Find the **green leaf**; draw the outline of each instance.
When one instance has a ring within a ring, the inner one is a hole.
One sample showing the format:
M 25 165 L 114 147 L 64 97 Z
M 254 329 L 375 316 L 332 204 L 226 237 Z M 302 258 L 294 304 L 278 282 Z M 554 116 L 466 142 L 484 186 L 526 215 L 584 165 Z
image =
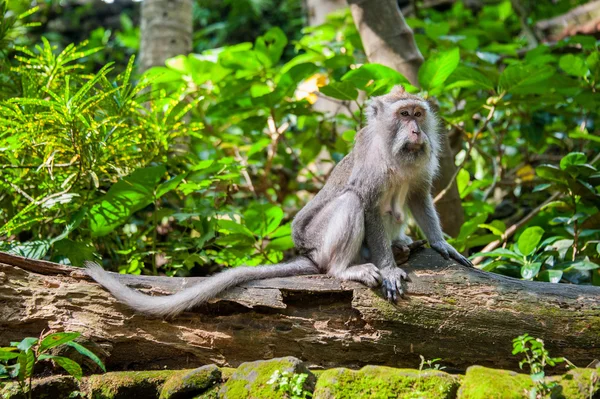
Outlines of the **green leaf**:
M 32 375 L 33 369 L 35 362 L 35 357 L 33 351 L 29 350 L 20 352 L 19 356 L 17 361 L 19 365 L 19 371 L 18 378 L 21 382 L 28 378 Z
M 543 179 L 559 183 L 566 184 L 570 176 L 564 171 L 557 167 L 553 165 L 541 165 L 535 168 L 536 174 Z
M 290 235 L 285 237 L 281 237 L 274 239 L 270 241 L 266 248 L 267 252 L 269 250 L 273 250 L 284 251 L 290 249 L 294 247 L 294 243 Z
M 15 346 L 21 351 L 27 351 L 33 346 L 38 343 L 38 339 L 33 337 L 26 337 Z
M 559 283 L 561 279 L 563 274 L 563 270 L 544 270 L 538 274 L 538 279 L 541 281 L 549 282 L 554 283 Z
M 586 271 L 599 269 L 600 265 L 597 264 L 586 260 L 576 260 L 578 261 L 569 262 L 562 264 L 564 265 L 568 265 L 568 267 L 563 271 L 566 272 L 573 270 Z
M 474 68 L 461 65 L 460 64 L 448 79 L 446 87 L 446 90 L 450 90 L 454 88 L 468 88 L 490 90 L 494 90 L 495 84 L 486 76 Z
M 39 353 L 43 353 L 49 349 L 66 343 L 74 340 L 82 334 L 78 332 L 60 332 L 58 333 L 54 333 L 49 335 L 44 338 L 40 344 Z
M 527 264 L 523 265 L 521 269 L 521 274 L 523 279 L 532 280 L 538 274 L 542 264 L 541 262 L 533 262 L 535 263 Z
M 503 257 L 516 260 L 517 261 L 522 261 L 523 257 L 515 252 L 507 249 L 501 248 L 495 250 L 487 252 L 480 252 L 473 255 L 471 256 L 474 257 L 480 256 L 491 257 Z
M 0 348 L 0 361 L 5 361 L 13 359 L 18 357 L 19 356 L 19 352 L 15 352 L 16 348 L 13 348 L 9 347 L 7 348 Z
M 286 35 L 279 27 L 273 27 L 267 31 L 264 35 L 257 38 L 255 44 L 254 49 L 259 59 L 265 66 L 270 67 L 276 65 L 279 61 L 283 53 L 283 51 L 288 42 Z
M 458 66 L 460 59 L 460 53 L 457 47 L 447 51 L 438 53 L 426 60 L 420 68 L 418 74 L 418 78 L 419 82 L 423 88 L 430 91 L 439 87 L 441 87 L 446 80 L 455 70 Z
M 342 77 L 340 81 L 349 83 L 357 89 L 366 91 L 369 96 L 375 96 L 384 94 L 390 91 L 393 86 L 401 84 L 407 85 L 410 82 L 405 77 L 395 70 L 383 65 L 373 63 L 364 65 L 359 68 L 351 70 Z
M 181 174 L 176 176 L 163 183 L 160 184 L 156 190 L 156 198 L 160 198 L 161 197 L 167 193 L 176 189 L 181 181 L 186 177 L 186 176 L 185 172 Z
M 234 233 L 241 234 L 245 235 L 254 240 L 254 235 L 247 227 L 240 223 L 238 223 L 232 220 L 224 219 L 219 219 L 218 222 L 219 230 L 224 230 L 230 233 Z
M 42 259 L 48 252 L 51 246 L 51 240 L 37 240 L 21 243 L 9 244 L 7 251 L 9 253 L 28 258 L 33 259 Z
M 560 162 L 560 167 L 562 170 L 566 170 L 569 166 L 576 165 L 581 165 L 586 163 L 587 161 L 587 157 L 584 153 L 578 152 L 572 152 L 563 157 Z
M 559 60 L 559 67 L 563 70 L 568 74 L 574 76 L 580 77 L 584 77 L 588 72 L 588 68 L 584 59 L 576 55 L 572 54 L 564 54 Z
M 506 230 L 506 226 L 505 223 L 499 220 L 493 220 L 491 223 L 487 224 L 480 224 L 479 227 L 481 228 L 485 228 L 491 231 L 494 235 L 498 236 L 502 236 Z
M 347 101 L 356 100 L 358 96 L 358 92 L 353 85 L 347 82 L 332 82 L 325 86 L 319 88 L 319 91 L 325 95 L 336 99 L 343 100 Z
M 68 358 L 60 356 L 46 355 L 42 355 L 38 358 L 41 360 L 52 360 L 66 371 L 72 376 L 79 380 L 80 380 L 83 374 L 81 367 L 78 363 Z
M 553 67 L 547 65 L 541 66 L 537 65 L 519 64 L 515 64 L 507 67 L 500 76 L 499 85 L 499 91 L 504 91 L 517 94 L 521 94 L 538 93 L 542 90 L 549 90 L 550 86 L 546 85 L 540 85 L 541 82 L 550 78 L 555 72 Z
M 93 361 L 106 373 L 106 369 L 103 363 L 98 356 L 80 344 L 72 341 L 71 342 L 67 342 L 66 345 L 71 347 L 73 348 L 82 355 L 87 357 L 91 359 Z
M 545 232 L 544 229 L 538 226 L 534 226 L 526 229 L 519 237 L 517 244 L 519 249 L 523 255 L 528 256 L 534 253 L 543 236 Z
M 105 196 L 100 199 L 99 203 L 93 206 L 89 213 L 92 236 L 97 237 L 106 235 L 122 224 L 135 212 L 152 203 L 154 195 L 154 190 L 161 177 L 166 171 L 165 165 L 156 166 L 139 169 L 122 179 L 111 187 Z

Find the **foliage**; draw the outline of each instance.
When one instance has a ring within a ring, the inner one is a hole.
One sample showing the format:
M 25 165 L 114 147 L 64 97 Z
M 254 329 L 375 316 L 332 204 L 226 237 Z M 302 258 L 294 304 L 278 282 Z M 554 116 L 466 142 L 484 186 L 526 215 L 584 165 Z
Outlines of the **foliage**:
M 273 385 L 276 392 L 282 393 L 286 398 L 293 399 L 304 399 L 312 397 L 312 393 L 304 389 L 304 384 L 309 375 L 304 373 L 299 374 L 286 371 L 281 372 L 277 369 L 266 384 Z
M 552 393 L 554 389 L 559 387 L 558 383 L 554 381 L 549 382 L 545 380 L 545 366 L 554 366 L 560 363 L 566 362 L 568 366 L 574 367 L 574 365 L 565 358 L 561 357 L 552 358 L 544 347 L 544 343 L 541 339 L 531 337 L 527 333 L 518 337 L 513 340 L 513 355 L 521 354 L 525 356 L 519 363 L 519 367 L 523 369 L 525 365 L 529 370 L 531 378 L 535 385 L 528 394 L 531 399 L 542 398 L 546 398 Z
M 441 365 L 439 362 L 442 360 L 441 358 L 427 359 L 426 360 L 424 356 L 420 355 L 419 354 L 420 360 L 419 371 L 428 370 L 443 370 L 447 367 Z
M 226 2 L 219 6 L 230 11 L 225 37 L 208 8 L 194 11 L 209 27 L 197 32 L 196 53 L 178 57 L 137 77 L 131 60 L 126 68 L 108 64 L 92 73 L 89 64 L 108 60 L 106 32 L 94 33 L 85 47 L 68 46 L 60 51 L 44 40 L 35 48 L 10 44 L 18 56 L 3 61 L 0 94 L 0 164 L 4 178 L 0 185 L 0 237 L 3 249 L 24 255 L 78 265 L 91 258 L 104 258 L 106 265 L 128 273 L 208 274 L 215 265 L 231 266 L 278 262 L 291 252 L 290 223 L 292 216 L 322 187 L 333 165 L 347 153 L 364 120 L 363 110 L 369 97 L 385 93 L 398 83 L 427 97 L 436 96 L 460 166 L 457 181 L 467 222 L 452 242 L 460 251 L 486 252 L 481 268 L 527 279 L 599 284 L 600 232 L 598 213 L 598 95 L 600 68 L 598 44 L 592 37 L 577 36 L 552 44 L 528 43 L 521 34 L 522 22 L 507 0 L 474 11 L 457 1 L 447 12 L 421 8 L 419 18 L 407 17 L 425 61 L 418 74 L 420 90 L 393 69 L 368 63 L 349 11 L 334 12 L 323 25 L 304 28 L 301 35 L 291 35 L 298 23 L 267 29 L 252 42 L 232 44 L 230 34 L 247 21 L 243 10 L 253 10 L 249 18 L 261 18 L 270 2 Z M 134 50 L 138 33 L 130 19 L 121 17 L 121 45 Z M 530 12 L 535 18 L 548 17 L 553 9 L 531 3 Z M 328 98 L 334 112 L 320 112 L 313 105 Z
M 81 367 L 78 363 L 71 359 L 66 357 L 50 354 L 63 347 L 69 347 L 75 350 L 82 355 L 90 359 L 95 363 L 104 371 L 106 371 L 105 367 L 102 361 L 91 351 L 75 341 L 81 334 L 77 332 L 61 332 L 42 335 L 40 338 L 28 337 L 19 342 L 11 342 L 10 347 L 0 348 L 0 380 L 8 378 L 15 379 L 21 388 L 23 392 L 28 392 L 28 397 L 32 398 L 32 381 L 35 367 L 39 361 L 48 360 L 59 366 L 72 376 L 79 380 L 83 375 Z

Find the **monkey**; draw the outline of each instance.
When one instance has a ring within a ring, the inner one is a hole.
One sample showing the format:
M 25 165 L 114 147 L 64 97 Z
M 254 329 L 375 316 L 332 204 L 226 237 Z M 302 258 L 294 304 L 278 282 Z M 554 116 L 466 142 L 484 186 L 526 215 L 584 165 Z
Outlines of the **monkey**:
M 239 267 L 221 272 L 193 286 L 169 296 L 149 296 L 127 287 L 108 273 L 98 264 L 86 262 L 87 274 L 111 292 L 117 299 L 137 311 L 152 316 L 171 317 L 208 301 L 227 289 L 248 281 L 272 278 L 314 274 L 325 274 L 341 280 L 356 281 L 372 288 L 380 287 L 384 298 L 393 302 L 404 296 L 403 281 L 409 281 L 407 273 L 397 265 L 394 259 L 394 248 L 407 248 L 413 241 L 404 233 L 408 209 L 432 247 L 446 259 L 453 259 L 464 266 L 473 267 L 472 263 L 445 241 L 431 194 L 432 181 L 439 167 L 438 158 L 440 147 L 439 123 L 432 103 L 408 92 L 400 85 L 393 88 L 390 93 L 372 98 L 366 109 L 366 126 L 356 134 L 354 148 L 335 166 L 323 187 L 297 214 L 292 221 L 292 238 L 299 254 L 296 258 L 280 264 L 251 267 Z

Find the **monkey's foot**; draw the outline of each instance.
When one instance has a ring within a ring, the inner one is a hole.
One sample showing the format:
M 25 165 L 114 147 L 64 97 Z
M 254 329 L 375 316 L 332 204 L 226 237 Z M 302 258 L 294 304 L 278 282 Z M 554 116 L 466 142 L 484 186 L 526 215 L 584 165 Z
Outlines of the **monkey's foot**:
M 396 302 L 399 296 L 400 297 L 404 298 L 405 291 L 402 285 L 403 281 L 410 281 L 408 274 L 402 269 L 398 267 L 389 267 L 380 271 L 383 277 L 382 288 L 382 294 L 384 298 L 390 301 Z
M 408 261 L 411 254 L 416 251 L 423 247 L 427 242 L 426 240 L 418 240 L 407 245 L 396 242 L 392 243 L 392 249 L 395 261 L 398 266 L 405 263 Z
M 342 272 L 334 276 L 340 279 L 345 280 L 356 281 L 362 283 L 371 288 L 379 287 L 382 281 L 382 277 L 379 269 L 374 264 L 370 263 L 362 264 L 348 267 Z
M 457 250 L 445 241 L 439 241 L 430 244 L 432 248 L 442 255 L 445 259 L 449 260 L 451 258 L 456 261 L 460 264 L 467 267 L 474 267 L 471 261 L 458 252 Z

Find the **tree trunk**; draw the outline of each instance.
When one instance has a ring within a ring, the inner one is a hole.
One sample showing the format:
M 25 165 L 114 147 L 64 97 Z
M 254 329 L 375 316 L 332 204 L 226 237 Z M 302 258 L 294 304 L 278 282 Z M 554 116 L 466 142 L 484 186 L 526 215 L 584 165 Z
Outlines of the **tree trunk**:
M 192 50 L 192 0 L 143 0 L 141 7 L 141 41 L 139 67 L 141 73 L 154 66 L 164 66 L 167 59 L 181 54 L 187 55 Z
M 106 360 L 109 370 L 139 369 L 189 368 L 212 363 L 235 366 L 242 362 L 291 355 L 306 361 L 311 365 L 328 368 L 342 366 L 356 368 L 370 363 L 400 367 L 418 367 L 421 354 L 427 359 L 440 358 L 449 369 L 458 371 L 474 364 L 517 370 L 519 358 L 511 355 L 511 340 L 524 332 L 543 339 L 552 356 L 564 356 L 579 366 L 585 366 L 595 359 L 600 359 L 600 287 L 522 281 L 463 267 L 443 259 L 432 250 L 421 250 L 405 266 L 413 282 L 408 285 L 409 295 L 396 306 L 383 300 L 373 291 L 357 283 L 342 282 L 323 276 L 309 276 L 258 281 L 232 289 L 208 305 L 168 321 L 140 316 L 118 302 L 103 288 L 89 280 L 80 269 L 0 253 L 0 346 L 50 330 L 79 331 L 92 349 Z M 117 275 L 122 281 L 151 293 L 172 293 L 200 280 L 196 278 L 177 278 Z
M 370 62 L 382 64 L 397 70 L 409 80 L 413 85 L 418 86 L 418 70 L 423 62 L 423 58 L 416 44 L 412 31 L 406 22 L 395 0 L 348 0 L 355 23 L 360 34 L 365 52 Z M 452 236 L 457 236 L 464 221 L 464 216 L 456 182 L 453 182 L 451 188 L 437 204 L 437 208 L 444 232 Z M 440 162 L 440 171 L 434 184 L 434 195 L 447 186 L 456 169 L 454 158 L 445 133 L 442 142 Z

